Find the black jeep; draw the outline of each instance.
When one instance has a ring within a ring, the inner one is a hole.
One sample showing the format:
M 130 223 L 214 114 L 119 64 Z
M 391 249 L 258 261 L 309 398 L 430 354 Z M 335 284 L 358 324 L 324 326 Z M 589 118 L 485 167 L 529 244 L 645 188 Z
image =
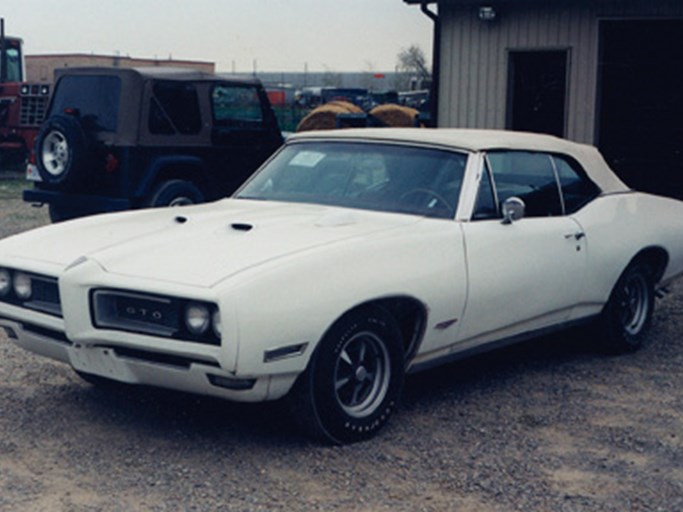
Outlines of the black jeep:
M 57 221 L 94 213 L 147 207 L 192 204 L 229 195 L 282 143 L 282 136 L 265 91 L 258 80 L 226 78 L 201 72 L 168 68 L 69 68 L 57 71 L 54 92 L 44 123 L 36 138 L 34 154 L 26 175 L 34 182 L 34 189 L 24 191 L 24 201 L 49 205 L 51 220 Z

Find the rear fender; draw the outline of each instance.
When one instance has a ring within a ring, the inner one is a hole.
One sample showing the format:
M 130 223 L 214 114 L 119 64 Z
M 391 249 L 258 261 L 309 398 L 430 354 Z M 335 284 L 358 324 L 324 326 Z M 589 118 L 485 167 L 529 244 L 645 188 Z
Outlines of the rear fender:
M 135 191 L 134 196 L 138 198 L 147 196 L 160 180 L 175 179 L 181 179 L 190 181 L 201 189 L 204 188 L 206 177 L 206 165 L 202 159 L 197 157 L 184 155 L 168 155 L 156 158 L 152 161 Z

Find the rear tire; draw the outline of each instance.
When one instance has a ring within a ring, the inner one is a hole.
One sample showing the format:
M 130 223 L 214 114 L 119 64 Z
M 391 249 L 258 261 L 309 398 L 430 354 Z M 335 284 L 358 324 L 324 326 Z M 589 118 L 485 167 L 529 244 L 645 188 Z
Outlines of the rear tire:
M 398 404 L 404 381 L 404 357 L 402 336 L 393 318 L 384 310 L 378 307 L 371 307 L 351 312 L 337 321 L 324 337 L 317 348 L 307 369 L 299 378 L 290 398 L 295 419 L 312 436 L 324 442 L 338 444 L 356 442 L 370 438 L 384 426 Z
M 633 352 L 642 347 L 644 340 L 651 324 L 654 307 L 654 285 L 651 266 L 642 261 L 635 261 L 629 265 L 619 278 L 602 313 L 599 323 L 604 347 L 608 352 L 617 354 Z
M 199 188 L 189 181 L 181 180 L 170 180 L 161 183 L 154 189 L 147 202 L 147 207 L 183 206 L 201 203 L 205 201 L 204 195 Z

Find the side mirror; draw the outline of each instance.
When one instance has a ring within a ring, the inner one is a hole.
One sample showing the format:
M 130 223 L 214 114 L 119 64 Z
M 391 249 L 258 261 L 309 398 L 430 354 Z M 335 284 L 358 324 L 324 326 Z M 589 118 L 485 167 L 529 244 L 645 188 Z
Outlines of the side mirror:
M 502 204 L 503 224 L 511 224 L 515 221 L 522 219 L 525 214 L 525 204 L 522 199 L 513 196 L 506 199 Z

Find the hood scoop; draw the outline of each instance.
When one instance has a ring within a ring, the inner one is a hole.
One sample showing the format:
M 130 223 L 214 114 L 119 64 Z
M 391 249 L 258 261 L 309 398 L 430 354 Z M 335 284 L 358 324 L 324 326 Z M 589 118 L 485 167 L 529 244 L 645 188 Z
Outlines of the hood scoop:
M 253 225 L 248 223 L 232 223 L 230 227 L 234 230 L 243 232 L 247 232 L 253 229 Z

